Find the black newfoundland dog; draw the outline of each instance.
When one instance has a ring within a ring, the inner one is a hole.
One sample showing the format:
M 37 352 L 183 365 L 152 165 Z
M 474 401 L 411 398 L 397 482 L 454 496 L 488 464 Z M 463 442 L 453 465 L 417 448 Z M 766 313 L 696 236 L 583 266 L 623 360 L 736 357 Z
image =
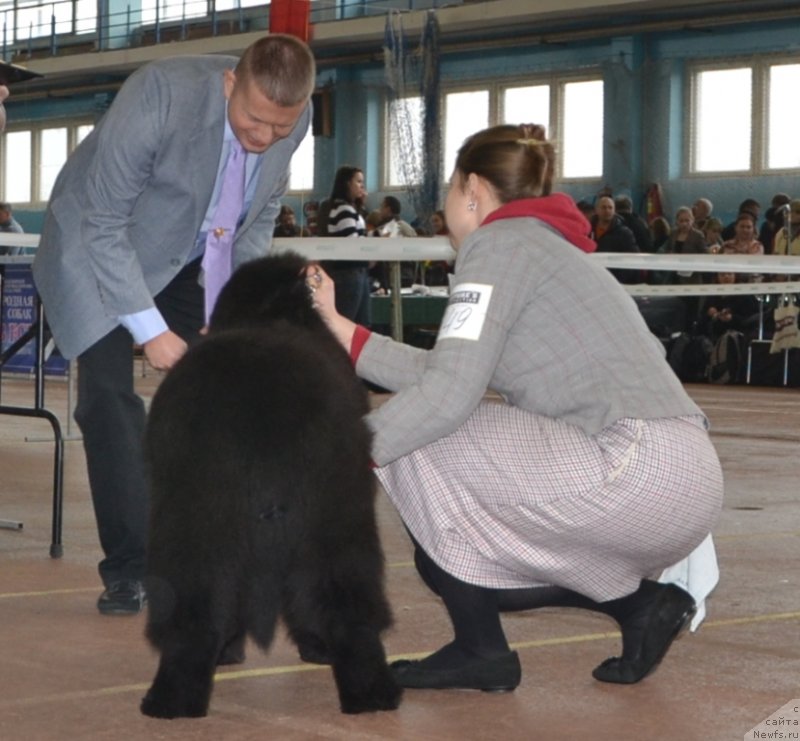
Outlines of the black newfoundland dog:
M 288 252 L 250 262 L 237 270 L 219 297 L 207 337 L 191 348 L 166 376 L 155 395 L 149 414 L 145 447 L 151 482 L 151 509 L 147 585 L 149 606 L 146 635 L 161 655 L 157 674 L 140 707 L 146 715 L 168 718 L 206 715 L 216 666 L 244 661 L 244 640 L 248 634 L 265 650 L 271 643 L 280 616 L 304 659 L 332 665 L 343 713 L 395 709 L 402 693 L 389 672 L 379 634 L 392 623 L 383 588 L 383 564 L 374 511 L 375 485 L 370 466 L 370 434 L 363 418 L 369 409 L 365 389 L 354 373 L 349 359 L 313 307 L 305 276 L 307 261 Z

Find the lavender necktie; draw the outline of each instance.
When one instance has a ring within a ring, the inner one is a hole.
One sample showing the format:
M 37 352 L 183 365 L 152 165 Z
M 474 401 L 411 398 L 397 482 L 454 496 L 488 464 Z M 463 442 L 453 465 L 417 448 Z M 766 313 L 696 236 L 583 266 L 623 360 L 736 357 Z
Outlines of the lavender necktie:
M 232 270 L 232 247 L 236 228 L 244 203 L 246 153 L 238 140 L 234 139 L 231 143 L 227 161 L 224 169 L 222 185 L 217 206 L 207 236 L 206 245 L 202 263 L 205 277 L 205 318 L 208 322 L 220 291 L 230 277 Z

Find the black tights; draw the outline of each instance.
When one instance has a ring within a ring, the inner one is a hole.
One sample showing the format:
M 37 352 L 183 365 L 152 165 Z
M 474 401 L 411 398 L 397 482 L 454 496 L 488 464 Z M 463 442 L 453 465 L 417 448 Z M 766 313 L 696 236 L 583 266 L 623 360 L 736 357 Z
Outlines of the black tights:
M 657 583 L 644 580 L 637 591 L 624 597 L 604 602 L 598 602 L 571 590 L 554 586 L 507 589 L 494 589 L 468 584 L 445 572 L 415 543 L 414 559 L 417 570 L 427 586 L 443 600 L 454 629 L 454 641 L 424 660 L 432 665 L 450 665 L 459 657 L 478 657 L 489 658 L 507 653 L 509 649 L 500 620 L 500 613 L 550 607 L 572 607 L 586 609 L 608 615 L 617 621 L 629 635 L 628 640 L 638 640 L 641 608 L 660 587 Z
M 420 575 L 428 587 L 443 600 L 454 629 L 454 642 L 440 650 L 437 654 L 444 652 L 448 656 L 456 652 L 464 656 L 477 656 L 488 658 L 505 654 L 510 650 L 501 625 L 496 590 L 488 589 L 466 583 L 447 573 L 434 563 L 418 545 L 415 550 L 415 564 Z

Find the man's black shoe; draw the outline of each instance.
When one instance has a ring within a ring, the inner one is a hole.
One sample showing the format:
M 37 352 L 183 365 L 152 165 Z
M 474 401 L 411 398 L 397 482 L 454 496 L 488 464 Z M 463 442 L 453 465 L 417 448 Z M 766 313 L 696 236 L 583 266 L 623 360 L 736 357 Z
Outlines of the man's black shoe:
M 146 593 L 140 580 L 128 579 L 110 582 L 98 600 L 97 606 L 100 613 L 106 615 L 135 615 L 142 611 L 146 603 Z

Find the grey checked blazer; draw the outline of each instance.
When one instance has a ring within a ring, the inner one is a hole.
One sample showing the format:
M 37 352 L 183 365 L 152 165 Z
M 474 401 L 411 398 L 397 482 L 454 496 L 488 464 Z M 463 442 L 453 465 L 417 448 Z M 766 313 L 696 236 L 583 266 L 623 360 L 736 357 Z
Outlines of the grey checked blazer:
M 493 222 L 467 236 L 457 254 L 454 285 L 475 284 L 478 292 L 492 291 L 479 338 L 439 337 L 433 350 L 421 350 L 372 333 L 357 360 L 358 375 L 398 394 L 367 416 L 374 433 L 373 460 L 381 466 L 456 430 L 477 407 L 488 388 L 499 393 L 511 404 L 530 413 L 563 420 L 593 435 L 622 418 L 647 419 L 702 415 L 666 362 L 663 346 L 647 327 L 634 301 L 607 271 L 541 221 L 533 218 L 512 218 Z

